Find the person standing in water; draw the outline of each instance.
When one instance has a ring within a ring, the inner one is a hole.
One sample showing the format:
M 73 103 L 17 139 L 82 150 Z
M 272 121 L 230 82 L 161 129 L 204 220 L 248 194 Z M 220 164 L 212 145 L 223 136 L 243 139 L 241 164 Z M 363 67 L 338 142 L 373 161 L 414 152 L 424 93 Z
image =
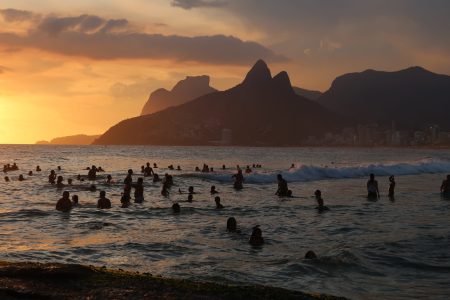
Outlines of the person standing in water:
M 276 195 L 281 196 L 279 197 L 284 197 L 288 196 L 288 188 L 287 181 L 283 178 L 281 174 L 278 174 L 277 177 L 278 184 L 278 188 L 275 194 Z
M 50 174 L 48 178 L 49 183 L 51 184 L 55 184 L 55 179 L 56 181 L 57 176 L 54 170 L 51 170 Z
M 243 184 L 244 178 L 242 172 L 242 171 L 239 167 L 238 171 L 239 172 L 231 177 L 235 179 L 234 184 L 234 188 L 237 190 L 239 190 L 243 188 Z
M 321 213 L 325 211 L 328 211 L 329 209 L 328 207 L 324 205 L 324 201 L 321 195 L 321 191 L 320 190 L 316 190 L 314 194 L 318 205 L 316 208 L 317 209 L 319 213 Z
M 221 200 L 219 196 L 217 196 L 215 197 L 216 209 L 223 209 L 224 207 L 220 202 Z
M 110 209 L 111 207 L 111 201 L 107 198 L 106 197 L 106 192 L 101 190 L 100 195 L 97 205 L 97 208 L 102 209 Z
M 132 180 L 133 182 L 132 178 L 133 170 L 131 169 L 129 169 L 127 173 L 127 175 L 125 179 L 124 180 L 124 184 L 127 185 L 131 186 L 132 184 Z
M 88 180 L 96 180 L 97 172 L 98 170 L 96 166 L 94 165 L 93 164 L 89 171 L 87 177 L 88 175 Z
M 446 177 L 446 178 L 442 183 L 440 188 L 441 194 L 445 197 L 446 197 L 450 198 L 450 175 L 449 173 Z
M 375 179 L 375 177 L 373 173 L 370 174 L 370 178 L 367 182 L 368 199 L 373 200 L 375 200 L 379 198 L 380 197 L 379 194 L 378 183 Z
M 389 182 L 390 182 L 389 186 L 388 195 L 390 199 L 393 199 L 394 197 L 395 192 L 395 188 L 396 184 L 394 176 L 393 175 L 389 177 Z
M 148 162 L 147 161 L 146 166 L 144 170 L 144 176 L 146 177 L 153 176 L 154 174 L 153 170 L 150 166 L 150 163 Z
M 143 178 L 138 178 L 138 180 L 136 184 L 134 186 L 135 190 L 134 194 L 135 202 L 138 203 L 142 203 L 144 200 L 144 191 L 143 182 Z
M 70 194 L 68 191 L 64 191 L 63 193 L 63 197 L 60 199 L 58 201 L 56 205 L 56 210 L 63 212 L 69 212 L 72 208 L 72 203 L 70 199 Z

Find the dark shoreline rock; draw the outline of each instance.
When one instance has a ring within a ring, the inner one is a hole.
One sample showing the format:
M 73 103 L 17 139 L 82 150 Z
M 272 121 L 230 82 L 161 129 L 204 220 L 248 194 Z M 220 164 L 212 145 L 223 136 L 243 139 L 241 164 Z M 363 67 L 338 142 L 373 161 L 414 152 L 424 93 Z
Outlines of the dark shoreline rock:
M 224 285 L 212 283 L 157 277 L 151 275 L 117 270 L 72 264 L 64 264 L 50 263 L 46 264 L 26 262 L 14 263 L 0 262 L 0 299 L 7 299 L 331 299 L 344 299 L 346 298 L 317 294 L 311 294 L 274 287 L 255 285 Z

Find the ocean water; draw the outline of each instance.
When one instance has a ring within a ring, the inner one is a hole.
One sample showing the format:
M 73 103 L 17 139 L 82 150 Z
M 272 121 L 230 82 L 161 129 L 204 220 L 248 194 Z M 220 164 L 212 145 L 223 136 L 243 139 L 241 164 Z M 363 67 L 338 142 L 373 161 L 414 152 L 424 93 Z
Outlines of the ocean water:
M 441 197 L 439 191 L 440 184 L 450 170 L 450 150 L 388 149 L 190 147 L 56 146 L 6 146 L 0 146 L 0 164 L 17 162 L 20 170 L 6 174 L 13 181 L 0 180 L 0 260 L 77 263 L 148 272 L 157 275 L 226 283 L 258 283 L 297 290 L 328 293 L 358 299 L 448 299 L 450 292 L 450 201 Z M 134 182 L 140 175 L 140 167 L 147 162 L 160 166 L 155 171 L 161 175 L 167 172 L 175 176 L 169 199 L 160 195 L 161 185 L 145 178 L 144 204 L 133 204 L 128 208 L 119 208 L 125 173 L 130 167 L 135 171 Z M 112 209 L 100 211 L 96 207 L 98 192 L 88 192 L 89 183 L 75 180 L 77 174 L 87 175 L 86 167 L 93 164 L 106 170 L 95 183 L 99 190 L 104 189 L 114 205 Z M 231 178 L 238 163 L 242 167 L 256 163 L 263 166 L 246 176 L 243 191 L 234 191 Z M 56 212 L 54 208 L 64 189 L 79 196 L 80 206 L 67 213 Z M 377 202 L 367 201 L 365 187 L 370 172 L 376 173 L 382 196 Z M 59 189 L 47 183 L 47 175 L 59 165 L 63 168 L 57 175 L 74 179 L 74 185 Z M 277 173 L 283 173 L 295 198 L 278 198 L 275 194 Z M 260 225 L 266 244 L 254 249 L 247 242 L 254 225 Z M 313 195 L 315 189 L 321 189 L 324 200 L 330 211 L 320 214 L 315 209 L 316 204 Z M 387 197 L 388 175 L 396 175 L 397 184 L 395 202 Z M 225 208 L 217 211 L 209 191 L 211 184 L 216 186 Z M 226 233 L 226 219 L 231 216 L 237 219 L 241 233 Z M 194 202 L 186 204 L 187 194 L 178 194 L 179 187 L 184 193 L 191 184 L 195 189 Z M 216 169 L 214 173 L 194 173 L 195 166 L 202 167 L 203 162 Z M 318 255 L 318 260 L 304 260 L 307 250 L 314 250 Z M 173 202 L 180 202 L 181 214 L 173 214 L 170 208 Z M 106 174 L 111 174 L 116 182 L 110 186 L 104 184 Z M 170 171 L 165 168 L 171 164 L 180 165 L 183 171 Z M 25 176 L 39 164 L 43 172 Z M 22 183 L 17 180 L 19 173 L 27 178 Z M 220 170 L 223 163 L 229 168 L 224 171 Z M 288 169 L 293 162 L 296 168 Z

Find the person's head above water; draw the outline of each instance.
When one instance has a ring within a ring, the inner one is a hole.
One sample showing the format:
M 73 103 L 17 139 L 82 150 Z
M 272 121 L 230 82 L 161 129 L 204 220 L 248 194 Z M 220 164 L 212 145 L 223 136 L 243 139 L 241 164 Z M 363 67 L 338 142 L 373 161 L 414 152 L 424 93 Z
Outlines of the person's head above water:
M 132 175 L 133 174 L 133 170 L 131 169 L 129 169 L 127 173 L 130 175 Z
M 375 176 L 372 172 L 369 176 L 370 176 L 370 180 L 374 180 Z
M 216 195 L 215 200 L 216 205 L 220 205 L 221 198 L 218 196 L 217 197 Z
M 277 176 L 277 180 L 282 180 L 283 178 L 281 174 L 278 174 Z
M 58 176 L 57 178 L 57 182 L 60 183 L 62 183 L 63 179 L 63 177 L 62 176 Z
M 396 179 L 395 178 L 392 174 L 389 178 L 389 181 L 392 182 Z
M 180 205 L 178 203 L 174 203 L 172 206 L 172 209 L 174 213 L 179 213 L 181 209 Z
M 310 250 L 305 254 L 305 259 L 317 259 L 317 256 L 314 251 Z
M 104 198 L 106 196 L 106 192 L 102 190 L 101 192 L 100 190 L 100 198 Z
M 235 218 L 233 217 L 229 217 L 227 220 L 227 231 L 231 232 L 235 232 L 237 229 L 237 222 Z
M 69 199 L 70 194 L 69 191 L 64 191 L 62 195 L 64 197 L 62 198 Z
M 4 179 L 6 182 L 9 182 L 10 180 L 8 176 L 5 176 Z
M 258 237 L 258 238 L 262 237 L 262 231 L 259 227 L 259 225 L 258 225 L 254 227 L 253 226 L 252 233 L 252 237 Z
M 193 186 L 189 186 L 188 188 L 188 192 L 191 193 L 195 192 L 194 191 L 194 187 Z
M 320 190 L 316 190 L 314 193 L 315 196 L 317 197 L 321 197 L 321 191 Z
M 139 180 L 138 181 L 137 180 L 138 184 L 143 184 L 143 178 L 141 177 L 137 179 Z
M 78 203 L 78 198 L 79 200 L 78 195 L 74 195 L 72 196 L 72 200 L 74 203 Z

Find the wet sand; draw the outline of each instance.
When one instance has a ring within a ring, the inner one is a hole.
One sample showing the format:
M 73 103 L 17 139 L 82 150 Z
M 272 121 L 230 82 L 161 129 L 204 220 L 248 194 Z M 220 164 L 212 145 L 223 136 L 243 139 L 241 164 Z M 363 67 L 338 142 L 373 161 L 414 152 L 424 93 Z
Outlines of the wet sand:
M 7 299 L 317 299 L 346 299 L 320 294 L 310 294 L 278 288 L 256 285 L 247 286 L 227 285 L 157 277 L 147 273 L 134 273 L 117 270 L 72 264 L 52 264 L 0 262 L 0 299 Z

